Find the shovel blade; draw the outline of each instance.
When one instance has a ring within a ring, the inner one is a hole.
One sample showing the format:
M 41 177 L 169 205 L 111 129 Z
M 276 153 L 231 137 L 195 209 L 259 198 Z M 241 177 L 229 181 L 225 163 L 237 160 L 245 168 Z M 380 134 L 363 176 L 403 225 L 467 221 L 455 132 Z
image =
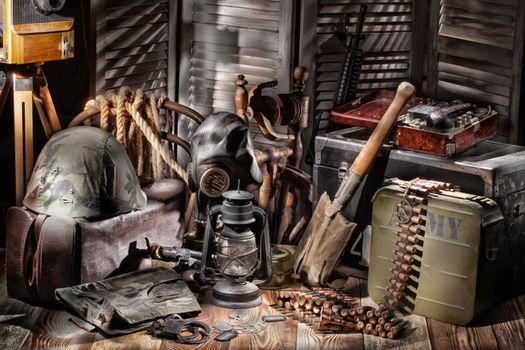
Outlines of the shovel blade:
M 356 225 L 355 223 L 350 222 L 340 213 L 340 209 L 333 206 L 326 192 L 321 196 L 305 232 L 299 244 L 295 255 L 294 266 L 294 271 L 300 276 L 302 280 L 312 286 L 317 286 L 324 285 L 340 259 Z

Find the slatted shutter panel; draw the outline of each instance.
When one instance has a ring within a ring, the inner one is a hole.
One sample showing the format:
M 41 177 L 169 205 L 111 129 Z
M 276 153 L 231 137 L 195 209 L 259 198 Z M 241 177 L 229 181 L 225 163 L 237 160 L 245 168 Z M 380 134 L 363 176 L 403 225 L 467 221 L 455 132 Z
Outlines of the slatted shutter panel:
M 169 21 L 175 21 L 177 17 L 173 7 L 176 7 L 176 1 L 162 0 L 94 0 L 97 21 L 96 42 L 96 93 L 101 94 L 110 91 L 118 91 L 121 86 L 128 86 L 132 89 L 141 89 L 147 93 L 174 97 L 174 84 L 170 84 L 168 75 L 173 74 L 173 81 L 175 76 L 171 70 L 174 63 L 173 57 L 170 53 L 170 28 L 171 32 L 171 42 L 174 46 L 173 26 Z
M 519 102 L 522 66 L 525 6 L 524 2 L 519 0 L 464 0 L 460 1 L 448 0 L 433 0 L 431 11 L 431 28 L 435 28 L 433 34 L 433 44 L 431 48 L 431 67 L 429 73 L 429 87 L 432 95 L 443 98 L 459 98 L 485 105 L 491 103 L 499 113 L 498 132 L 497 140 L 515 143 L 518 141 Z
M 179 100 L 195 109 L 206 116 L 217 111 L 235 111 L 234 99 L 235 81 L 238 74 L 244 74 L 250 86 L 276 78 L 279 82 L 278 91 L 289 91 L 291 76 L 291 55 L 293 51 L 291 33 L 293 20 L 293 7 L 294 1 L 256 0 L 235 1 L 231 0 L 195 0 L 183 2 L 183 23 L 182 36 L 183 44 L 181 56 Z
M 351 25 L 350 32 L 354 33 L 357 22 L 360 5 L 364 3 L 368 4 L 368 10 L 363 30 L 366 39 L 361 44 L 364 56 L 357 93 L 361 94 L 375 90 L 395 88 L 401 81 L 414 79 L 419 80 L 422 69 L 422 65 L 420 61 L 415 64 L 411 64 L 418 56 L 419 51 L 413 52 L 414 21 L 415 1 L 409 0 L 397 0 L 393 1 L 375 0 L 306 0 L 303 11 L 305 22 L 303 26 L 302 61 L 308 64 L 308 56 L 316 52 L 310 64 L 315 67 L 315 87 L 313 92 L 314 98 L 314 114 L 331 109 L 333 96 L 344 55 L 344 48 L 332 34 L 333 26 L 340 21 L 342 16 L 346 14 L 351 15 Z M 413 82 L 418 85 L 420 81 Z

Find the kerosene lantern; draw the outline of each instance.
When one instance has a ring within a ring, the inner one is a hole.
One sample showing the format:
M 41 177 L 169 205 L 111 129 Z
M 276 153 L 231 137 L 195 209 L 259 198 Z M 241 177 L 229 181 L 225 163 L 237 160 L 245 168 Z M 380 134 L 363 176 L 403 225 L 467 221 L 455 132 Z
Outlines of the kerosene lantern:
M 268 225 L 265 212 L 261 208 L 253 206 L 253 195 L 249 192 L 238 190 L 224 192 L 222 195 L 224 199 L 221 205 L 216 205 L 210 209 L 204 236 L 202 261 L 200 277 L 205 282 L 216 282 L 213 287 L 211 302 L 217 306 L 228 308 L 248 308 L 257 306 L 262 302 L 257 285 L 267 282 L 271 277 L 271 256 Z M 224 228 L 219 232 L 215 232 L 219 214 Z M 259 279 L 255 280 L 255 273 Z

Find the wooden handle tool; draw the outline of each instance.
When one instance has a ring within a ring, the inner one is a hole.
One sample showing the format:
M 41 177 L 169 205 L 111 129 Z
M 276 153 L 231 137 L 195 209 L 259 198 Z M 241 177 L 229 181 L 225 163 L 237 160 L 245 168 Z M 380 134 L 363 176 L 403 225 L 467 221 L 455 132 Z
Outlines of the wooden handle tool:
M 381 119 L 363 148 L 354 161 L 342 182 L 335 196 L 333 203 L 334 207 L 343 207 L 350 199 L 355 191 L 376 157 L 384 141 L 390 132 L 391 129 L 397 120 L 399 114 L 406 102 L 414 93 L 415 89 L 413 85 L 407 82 L 402 82 L 398 87 L 394 99 Z

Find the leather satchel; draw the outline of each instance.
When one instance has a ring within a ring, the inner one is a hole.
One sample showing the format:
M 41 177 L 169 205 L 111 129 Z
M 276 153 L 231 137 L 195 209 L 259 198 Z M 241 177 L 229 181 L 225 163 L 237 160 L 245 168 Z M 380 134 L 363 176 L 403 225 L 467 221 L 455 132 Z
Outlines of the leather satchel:
M 80 277 L 75 268 L 78 255 L 78 237 L 76 223 L 72 218 L 36 214 L 21 207 L 11 207 L 8 212 L 7 231 L 9 235 L 7 243 L 8 250 L 7 259 L 7 286 L 9 296 L 28 302 L 40 301 L 47 303 L 55 304 L 54 292 L 56 288 L 78 284 Z
M 104 279 L 117 269 L 123 260 L 128 255 L 130 246 L 146 249 L 145 238 L 164 246 L 180 247 L 182 243 L 182 210 L 184 202 L 184 185 L 179 181 L 171 179 L 157 180 L 152 186 L 144 189 L 148 197 L 148 204 L 145 209 L 99 220 L 89 221 L 85 219 L 38 214 L 23 207 L 12 207 L 8 210 L 6 231 L 7 235 L 6 263 L 7 287 L 9 296 L 29 303 L 52 307 L 62 306 L 55 300 L 55 289 Z

